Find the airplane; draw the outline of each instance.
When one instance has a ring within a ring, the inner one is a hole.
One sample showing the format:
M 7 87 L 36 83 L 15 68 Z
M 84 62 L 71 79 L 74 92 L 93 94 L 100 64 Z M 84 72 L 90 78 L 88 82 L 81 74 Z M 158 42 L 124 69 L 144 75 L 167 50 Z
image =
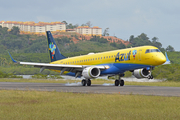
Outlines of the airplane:
M 24 62 L 20 62 L 13 59 L 10 53 L 9 54 L 13 62 L 18 64 L 25 65 L 30 65 L 36 67 L 41 68 L 40 71 L 41 72 L 45 69 L 49 69 L 60 73 L 60 75 L 65 75 L 74 76 L 75 78 L 80 77 L 84 77 L 81 82 L 83 87 L 84 86 L 91 86 L 91 79 L 93 79 L 97 78 L 101 76 L 113 76 L 118 75 L 118 79 L 115 80 L 114 85 L 117 86 L 124 86 L 124 80 L 120 78 L 123 77 L 125 71 L 131 71 L 135 77 L 139 79 L 144 78 L 153 79 L 153 77 L 151 73 L 151 69 L 152 71 L 156 65 L 157 66 L 164 64 L 164 63 L 169 64 L 170 62 L 166 53 L 166 58 L 164 55 L 159 49 L 153 46 L 145 46 L 129 48 L 110 51 L 97 53 L 90 53 L 86 55 L 82 55 L 73 57 L 69 57 L 67 58 L 63 55 L 61 53 L 50 31 L 46 31 L 47 38 L 48 42 L 49 54 L 50 54 L 51 62 L 49 63 L 42 63 Z

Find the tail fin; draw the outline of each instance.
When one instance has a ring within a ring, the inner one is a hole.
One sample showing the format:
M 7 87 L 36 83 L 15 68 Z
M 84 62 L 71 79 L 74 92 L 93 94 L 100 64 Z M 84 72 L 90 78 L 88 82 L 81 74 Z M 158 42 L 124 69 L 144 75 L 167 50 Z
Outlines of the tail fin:
M 48 46 L 51 60 L 51 62 L 63 59 L 67 58 L 61 54 L 58 48 L 58 46 L 57 46 L 55 41 L 50 31 L 46 31 L 47 38 L 48 42 Z

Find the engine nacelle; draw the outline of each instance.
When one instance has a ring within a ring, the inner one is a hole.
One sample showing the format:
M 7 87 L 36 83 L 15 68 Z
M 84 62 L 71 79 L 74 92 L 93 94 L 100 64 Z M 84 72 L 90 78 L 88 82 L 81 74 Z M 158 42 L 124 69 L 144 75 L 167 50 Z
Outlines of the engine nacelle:
M 100 73 L 100 69 L 96 67 L 89 67 L 85 68 L 82 72 L 82 76 L 87 79 L 90 79 L 99 77 Z
M 142 69 L 138 69 L 134 70 L 133 75 L 137 78 L 139 79 L 144 78 L 149 78 L 150 74 L 151 76 L 151 71 L 146 69 L 146 68 Z

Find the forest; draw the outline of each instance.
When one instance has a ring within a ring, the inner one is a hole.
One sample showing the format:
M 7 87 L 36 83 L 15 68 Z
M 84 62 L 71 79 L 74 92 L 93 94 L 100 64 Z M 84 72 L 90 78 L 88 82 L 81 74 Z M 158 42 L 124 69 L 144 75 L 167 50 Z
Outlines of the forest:
M 18 61 L 39 62 L 46 63 L 50 62 L 48 51 L 47 42 L 46 36 L 42 36 L 25 34 L 20 34 L 19 28 L 14 26 L 10 32 L 7 27 L 3 27 L 3 29 L 0 25 L 0 69 L 1 73 L 8 74 L 20 75 L 21 74 L 27 74 L 31 75 L 39 73 L 39 69 L 31 66 L 25 66 L 14 64 L 12 62 L 8 54 L 8 52 L 10 52 L 14 58 Z M 111 50 L 121 49 L 126 48 L 146 45 L 150 45 L 158 47 L 163 53 L 166 51 L 172 64 L 164 66 L 158 66 L 153 72 L 154 77 L 157 78 L 171 80 L 180 81 L 178 71 L 180 74 L 180 59 L 179 55 L 180 53 L 175 51 L 173 47 L 169 45 L 167 48 L 163 48 L 162 45 L 157 37 L 153 37 L 152 39 L 148 38 L 148 37 L 145 33 L 141 33 L 139 36 L 135 37 L 132 34 L 127 41 L 130 43 L 127 46 L 121 43 L 109 43 L 106 39 L 94 36 L 91 40 L 82 40 L 75 44 L 71 39 L 70 37 L 55 38 L 55 40 L 60 50 L 63 54 L 64 56 L 69 57 L 87 54 L 91 52 L 96 52 L 94 53 L 101 52 Z M 57 74 L 55 75 L 59 74 L 48 70 L 44 70 L 42 74 Z

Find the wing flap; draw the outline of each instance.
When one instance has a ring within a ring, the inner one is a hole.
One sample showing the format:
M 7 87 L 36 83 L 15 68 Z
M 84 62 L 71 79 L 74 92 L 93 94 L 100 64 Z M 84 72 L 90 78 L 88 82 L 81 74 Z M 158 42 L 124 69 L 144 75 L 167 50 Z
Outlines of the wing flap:
M 16 63 L 24 65 L 31 65 L 35 67 L 41 67 L 39 68 L 44 67 L 47 69 L 54 69 L 61 70 L 63 68 L 72 68 L 79 69 L 83 69 L 87 67 L 91 67 L 93 65 L 71 65 L 57 64 L 42 63 L 38 63 L 26 62 L 16 62 Z M 94 66 L 102 70 L 107 68 L 104 66 Z
M 81 65 L 69 65 L 59 64 L 55 64 L 43 63 L 39 63 L 25 62 L 19 62 L 19 64 L 26 65 L 31 65 L 35 67 L 51 67 L 56 68 L 54 67 L 59 67 L 64 68 L 62 67 L 73 68 L 83 68 L 83 66 Z

